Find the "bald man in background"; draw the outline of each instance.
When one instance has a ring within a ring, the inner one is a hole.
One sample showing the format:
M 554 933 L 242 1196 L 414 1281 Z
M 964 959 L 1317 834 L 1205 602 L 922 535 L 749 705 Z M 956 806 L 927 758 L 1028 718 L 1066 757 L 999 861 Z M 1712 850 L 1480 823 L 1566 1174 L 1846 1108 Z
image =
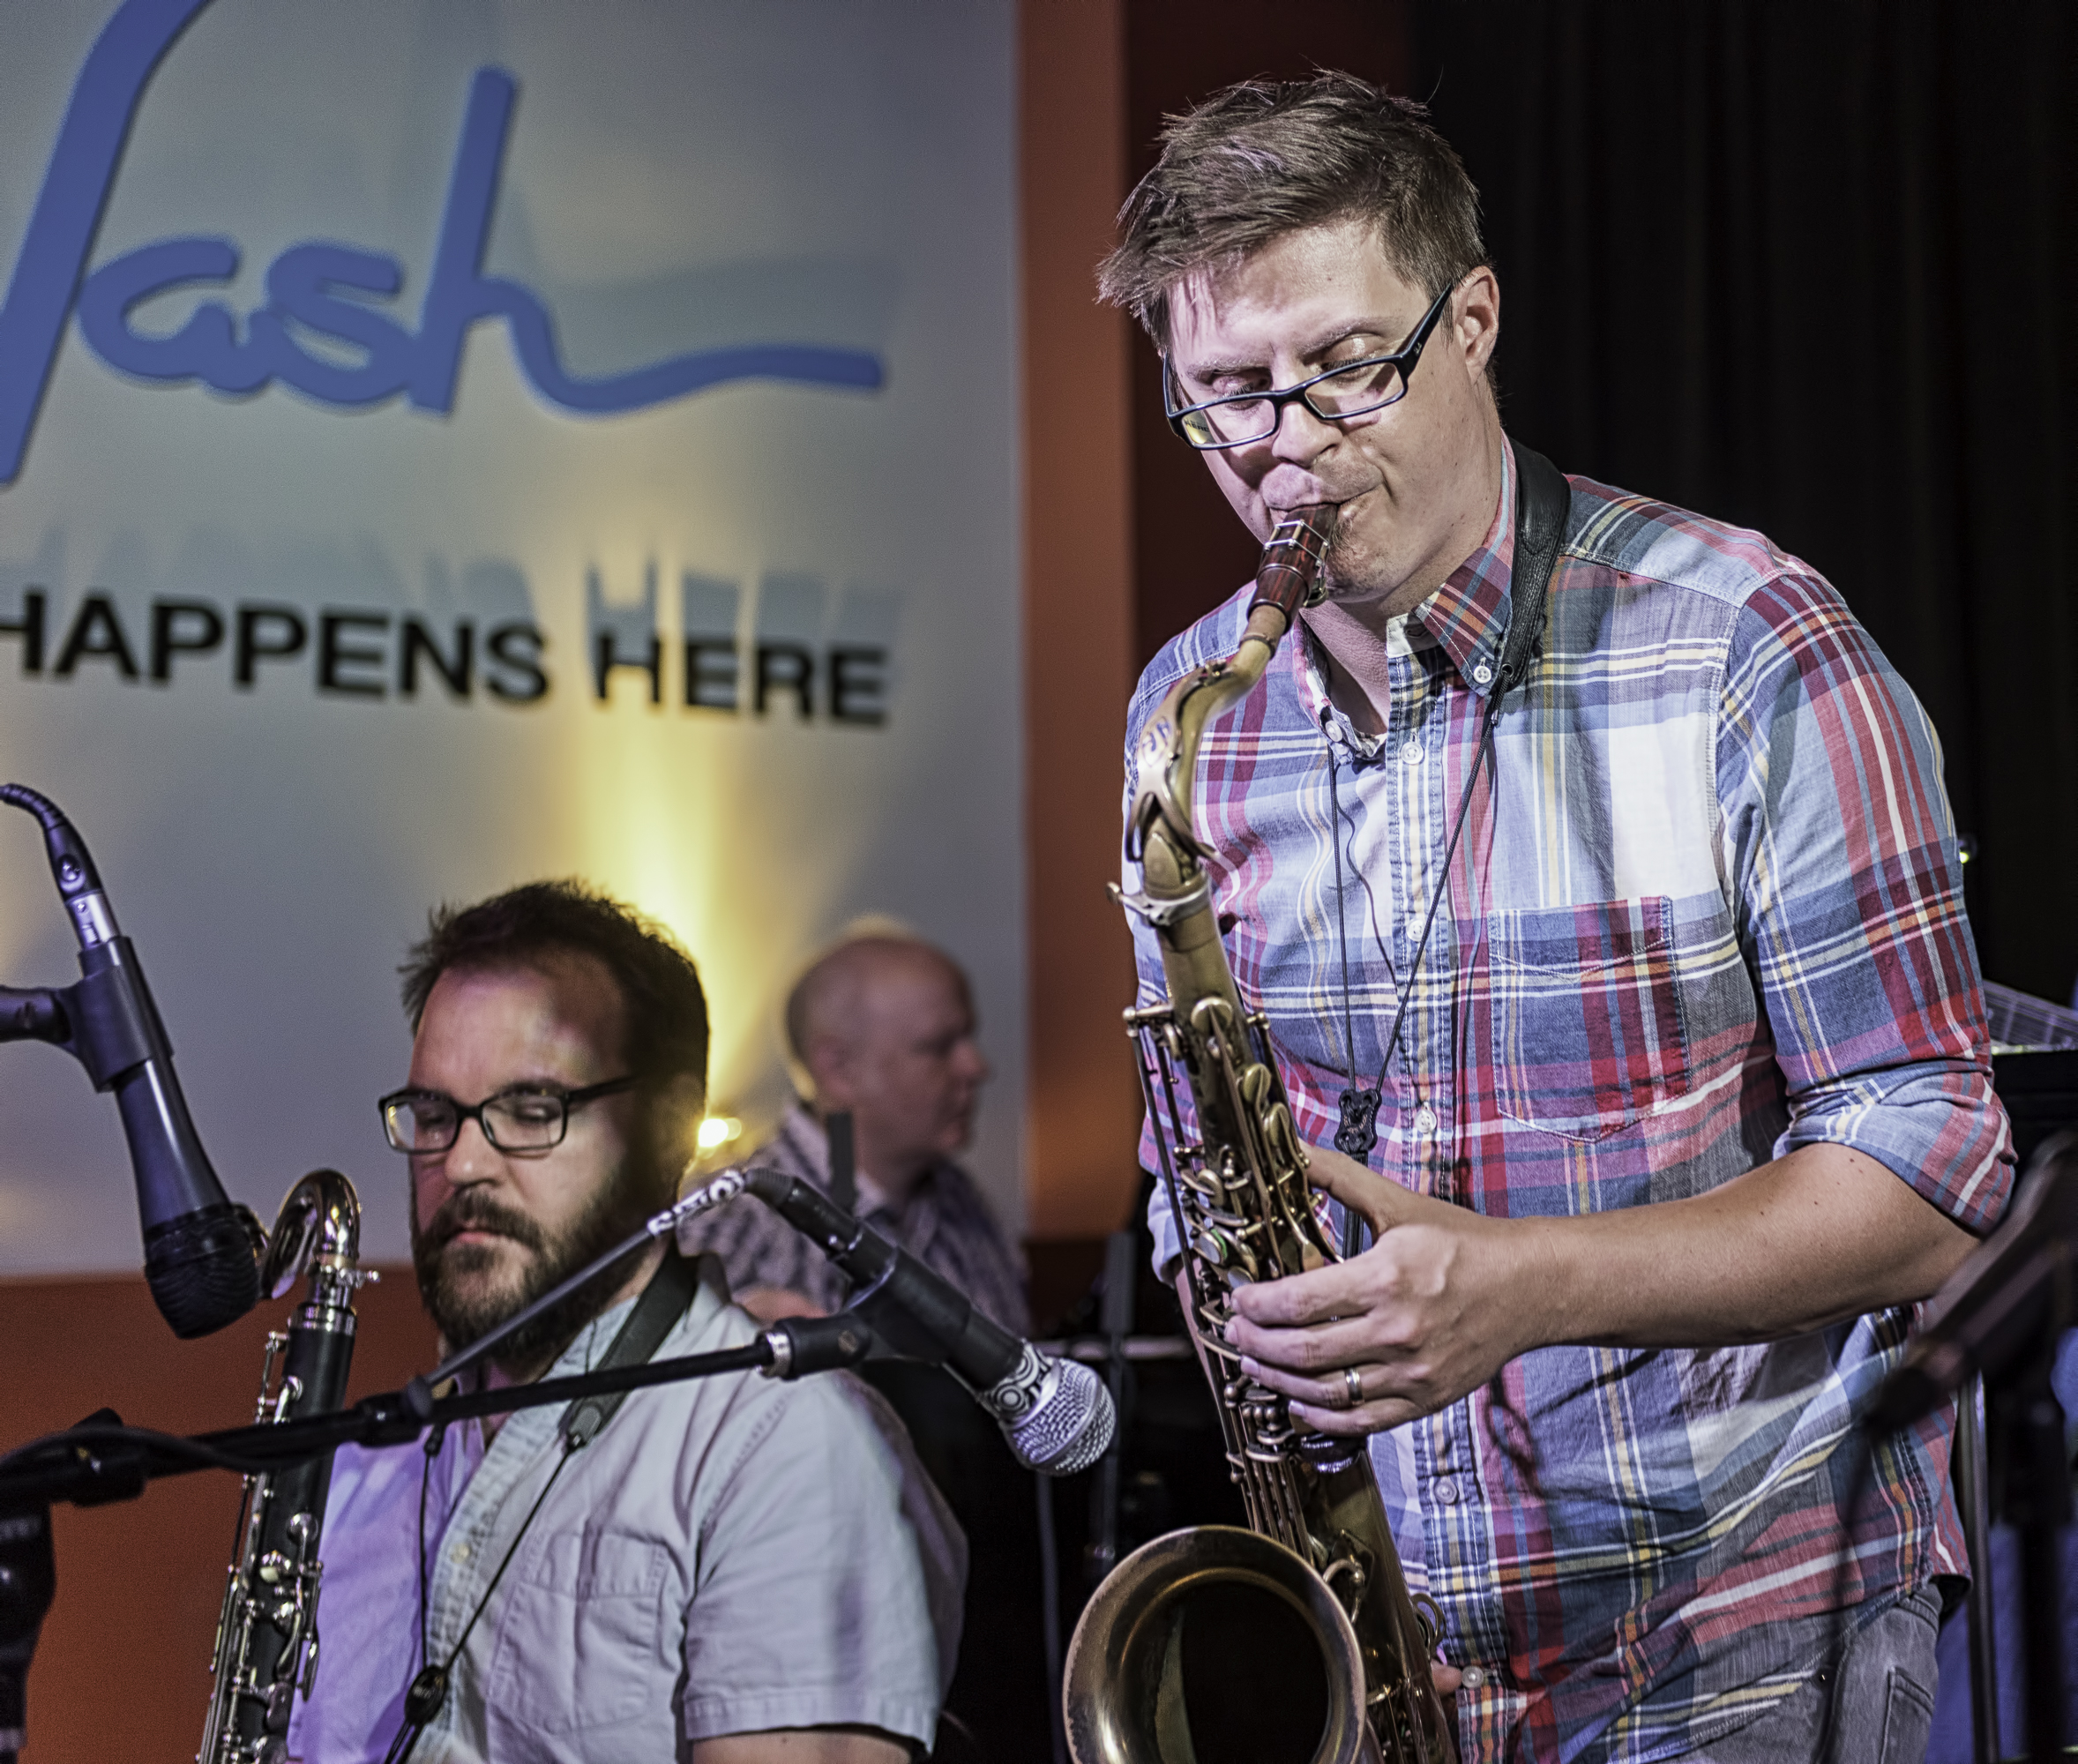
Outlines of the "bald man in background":
M 977 1094 L 991 1072 L 975 1041 L 976 1025 L 967 975 L 946 953 L 913 936 L 878 932 L 847 938 L 810 966 L 789 996 L 784 1020 L 798 1080 L 807 1092 L 769 1140 L 737 1161 L 778 1168 L 827 1192 L 830 1186 L 826 1117 L 849 1110 L 854 1121 L 857 1214 L 950 1282 L 996 1322 L 1020 1334 L 1029 1328 L 1020 1262 L 968 1177 L 952 1157 L 969 1142 Z M 715 1254 L 723 1264 L 736 1303 L 762 1320 L 834 1312 L 848 1297 L 844 1278 L 810 1241 L 766 1208 L 736 1206 L 701 1216 L 681 1231 L 681 1249 Z

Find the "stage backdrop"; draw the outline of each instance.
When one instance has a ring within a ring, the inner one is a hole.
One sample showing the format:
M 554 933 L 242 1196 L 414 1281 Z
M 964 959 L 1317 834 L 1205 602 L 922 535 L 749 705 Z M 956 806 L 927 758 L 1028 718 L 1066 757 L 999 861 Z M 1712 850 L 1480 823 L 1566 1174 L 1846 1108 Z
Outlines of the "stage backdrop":
M 584 876 L 659 917 L 699 958 L 714 1008 L 714 1102 L 756 1121 L 781 1101 L 777 998 L 803 953 L 857 913 L 890 912 L 947 945 L 974 972 L 994 1077 L 972 1162 L 1007 1222 L 1017 1228 L 1025 1008 L 1016 507 L 1012 8 L 1007 0 L 608 0 L 551 6 L 476 0 L 14 0 L 0 57 L 0 771 L 55 796 L 82 829 L 156 992 L 198 1124 L 230 1192 L 267 1217 L 302 1170 L 333 1163 L 362 1185 L 370 1257 L 405 1252 L 400 1162 L 382 1145 L 372 1100 L 405 1073 L 394 966 L 430 908 L 542 876 Z M 133 1268 L 140 1249 L 116 1111 L 64 1054 L 29 1044 L 0 1051 L 0 1273 Z M 73 950 L 30 819 L 0 810 L 0 982 L 69 982 Z

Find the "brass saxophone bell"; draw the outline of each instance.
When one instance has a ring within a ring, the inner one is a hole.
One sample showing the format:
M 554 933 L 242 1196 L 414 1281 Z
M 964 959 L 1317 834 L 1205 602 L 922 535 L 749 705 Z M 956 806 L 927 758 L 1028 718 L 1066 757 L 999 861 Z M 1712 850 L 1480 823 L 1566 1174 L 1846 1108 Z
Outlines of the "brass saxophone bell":
M 1267 1536 L 1237 1527 L 1200 1525 L 1157 1538 L 1127 1557 L 1097 1590 L 1077 1625 L 1066 1660 L 1064 1685 L 1068 1744 L 1075 1764 L 1359 1764 L 1371 1738 L 1364 1715 L 1365 1679 L 1359 1642 L 1351 1621 L 1327 1583 L 1291 1551 Z

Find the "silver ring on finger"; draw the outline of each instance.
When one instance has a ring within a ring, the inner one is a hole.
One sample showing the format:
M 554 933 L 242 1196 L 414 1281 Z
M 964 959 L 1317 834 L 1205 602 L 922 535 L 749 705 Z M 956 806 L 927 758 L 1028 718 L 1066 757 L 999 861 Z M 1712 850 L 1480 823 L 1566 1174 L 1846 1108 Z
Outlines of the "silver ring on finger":
M 1365 1394 L 1363 1387 L 1361 1373 L 1356 1367 L 1343 1369 L 1342 1376 L 1346 1400 L 1342 1406 L 1345 1408 L 1353 1408 L 1364 1402 Z

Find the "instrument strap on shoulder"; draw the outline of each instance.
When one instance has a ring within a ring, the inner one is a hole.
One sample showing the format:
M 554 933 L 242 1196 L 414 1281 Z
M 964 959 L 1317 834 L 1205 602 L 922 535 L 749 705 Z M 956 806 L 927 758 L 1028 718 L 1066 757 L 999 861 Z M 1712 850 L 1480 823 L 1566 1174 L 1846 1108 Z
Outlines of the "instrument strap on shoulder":
M 1496 704 L 1526 678 L 1533 661 L 1541 651 L 1547 618 L 1547 586 L 1566 530 L 1572 491 L 1566 476 L 1544 456 L 1516 441 L 1513 447 L 1518 478 L 1516 531 L 1511 584 L 1512 615 L 1502 648 L 1491 700 Z
M 1494 734 L 1506 695 L 1525 680 L 1541 651 L 1547 621 L 1548 585 L 1567 528 L 1571 501 L 1570 482 L 1546 458 L 1518 442 L 1514 447 L 1517 479 L 1516 526 L 1510 591 L 1511 612 L 1493 682 L 1482 715 L 1479 744 L 1461 793 L 1444 852 L 1443 871 L 1448 876 L 1479 776 L 1493 761 Z M 1374 1085 L 1355 1082 L 1353 1035 L 1349 1029 L 1349 986 L 1345 941 L 1343 976 L 1345 1036 L 1350 1049 L 1352 1080 L 1339 1098 L 1341 1122 L 1333 1142 L 1344 1154 L 1364 1160 L 1379 1141 L 1375 1124 L 1389 1068 L 1445 889 L 1431 893 L 1406 981 L 1398 984 L 1399 996 Z M 1346 1212 L 1341 1234 L 1343 1255 L 1352 1258 L 1361 1251 L 1365 1229 L 1359 1215 Z M 1328 766 L 1331 818 L 1341 826 L 1332 745 Z M 1342 912 L 1341 846 L 1336 839 L 1336 907 L 1339 928 Z
M 667 1245 L 664 1258 L 606 1352 L 591 1370 L 599 1371 L 647 1362 L 691 1304 L 699 1287 L 698 1260 L 683 1257 L 674 1245 Z M 628 1392 L 583 1396 L 573 1401 L 558 1419 L 557 1428 L 573 1451 L 588 1444 L 615 1415 Z
M 452 1674 L 469 1638 L 564 1467 L 578 1450 L 590 1442 L 612 1417 L 628 1393 L 579 1397 L 567 1407 L 557 1424 L 565 1446 L 443 1664 L 426 1660 L 407 1690 L 403 1704 L 404 1720 L 385 1752 L 384 1764 L 408 1764 L 422 1733 L 447 1704 Z M 664 1258 L 594 1371 L 647 1362 L 693 1301 L 699 1285 L 699 1261 L 681 1257 L 674 1245 L 667 1243 Z M 424 1654 L 426 1621 L 425 1482 L 422 1479 L 419 1531 L 419 1615 L 421 1654 Z M 428 1462 L 438 1447 L 429 1445 Z

